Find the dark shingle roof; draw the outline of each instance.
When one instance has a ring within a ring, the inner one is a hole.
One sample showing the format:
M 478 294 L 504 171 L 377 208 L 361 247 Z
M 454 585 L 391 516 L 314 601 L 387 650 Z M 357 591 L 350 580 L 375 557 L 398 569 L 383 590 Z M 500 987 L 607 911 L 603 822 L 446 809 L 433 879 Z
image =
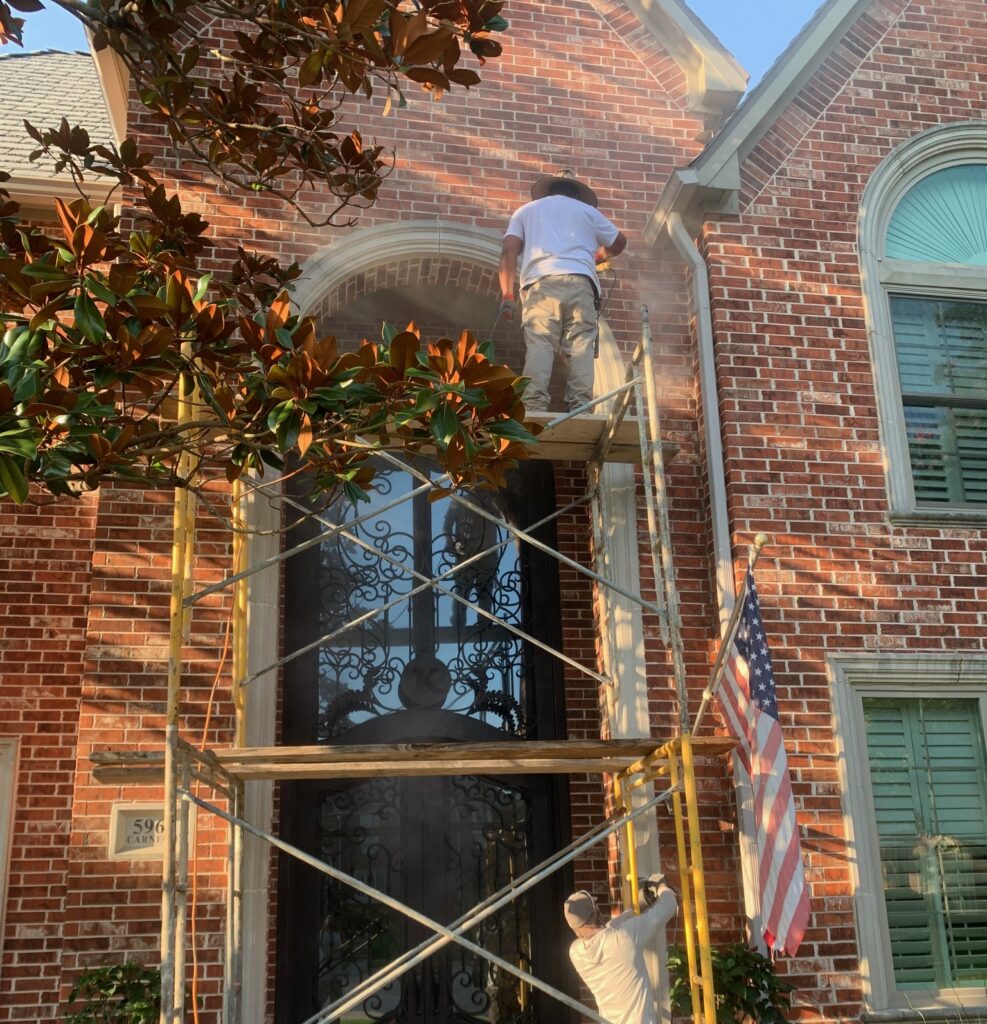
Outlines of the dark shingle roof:
M 56 127 L 63 116 L 86 129 L 94 142 L 111 143 L 113 139 L 110 118 L 92 57 L 87 53 L 67 53 L 49 50 L 31 53 L 14 52 L 0 55 L 0 169 L 13 173 L 46 177 L 51 174 L 51 164 L 28 162 L 28 155 L 38 146 L 24 131 L 23 122 L 25 118 L 38 128 Z

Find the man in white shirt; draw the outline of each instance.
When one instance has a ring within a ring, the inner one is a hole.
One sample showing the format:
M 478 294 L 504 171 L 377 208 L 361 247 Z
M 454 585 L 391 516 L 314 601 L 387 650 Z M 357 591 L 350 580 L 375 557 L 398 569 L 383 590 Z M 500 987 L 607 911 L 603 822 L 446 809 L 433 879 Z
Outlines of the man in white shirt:
M 531 380 L 524 397 L 527 411 L 545 411 L 549 405 L 548 388 L 556 352 L 566 360 L 568 369 L 565 393 L 566 408 L 571 410 L 589 401 L 593 395 L 594 355 L 598 333 L 599 283 L 595 265 L 621 253 L 628 243 L 623 233 L 597 210 L 598 200 L 592 189 L 567 172 L 539 179 L 531 189 L 532 201 L 513 212 L 503 240 L 499 271 L 502 317 L 512 321 L 515 309 L 514 291 L 518 257 L 521 257 L 520 290 L 526 358 L 523 374 Z
M 612 1024 L 658 1024 L 657 996 L 648 971 L 645 954 L 660 928 L 676 914 L 677 898 L 660 875 L 651 880 L 653 903 L 639 914 L 629 911 L 605 923 L 592 895 L 585 891 L 576 892 L 566 900 L 564 912 L 567 921 L 577 936 L 570 948 L 570 959 L 596 1001 L 600 1016 Z

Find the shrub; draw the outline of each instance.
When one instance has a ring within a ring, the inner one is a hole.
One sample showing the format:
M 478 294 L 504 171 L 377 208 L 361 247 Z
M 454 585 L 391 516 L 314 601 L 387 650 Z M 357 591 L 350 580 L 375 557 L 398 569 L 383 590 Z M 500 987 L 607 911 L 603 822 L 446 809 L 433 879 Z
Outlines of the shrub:
M 70 1004 L 83 1003 L 82 1008 L 68 1015 L 66 1024 L 157 1024 L 160 1012 L 161 992 L 160 971 L 132 960 L 120 965 L 108 965 L 91 969 L 81 974 L 69 996 Z
M 760 1024 L 785 1024 L 792 986 L 778 977 L 770 959 L 740 942 L 722 949 L 712 948 L 712 960 L 717 1024 L 736 1024 L 740 1022 L 756 1022 Z M 692 1010 L 688 963 L 684 947 L 670 947 L 668 961 L 671 1006 L 674 1012 L 691 1016 Z

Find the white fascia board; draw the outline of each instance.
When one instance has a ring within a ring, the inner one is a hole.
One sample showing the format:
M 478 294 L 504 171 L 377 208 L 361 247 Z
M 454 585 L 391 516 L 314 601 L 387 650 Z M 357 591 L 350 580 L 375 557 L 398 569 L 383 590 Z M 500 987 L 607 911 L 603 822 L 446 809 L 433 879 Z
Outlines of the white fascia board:
M 817 13 L 815 17 L 731 119 L 693 163 L 703 184 L 710 183 L 729 160 L 746 156 L 811 77 L 856 20 L 873 0 L 830 0 Z
M 684 215 L 695 211 L 679 205 L 684 199 L 694 205 L 697 196 L 706 190 L 713 195 L 717 204 L 724 189 L 739 188 L 741 162 L 774 123 L 776 119 L 803 87 L 856 20 L 871 4 L 873 0 L 829 0 L 820 9 L 741 106 L 737 109 L 695 161 L 680 173 L 691 172 L 695 174 L 695 186 L 687 196 L 667 194 L 672 182 L 663 191 L 651 216 L 647 234 L 656 240 L 663 235 L 662 225 L 669 211 L 674 208 Z
M 93 48 L 91 33 L 87 32 L 87 37 L 98 78 L 102 87 L 104 99 L 117 145 L 127 137 L 130 75 L 128 70 L 121 57 L 108 46 L 98 51 Z
M 53 176 L 47 177 L 27 175 L 13 175 L 9 180 L 1 184 L 10 193 L 12 199 L 28 210 L 46 212 L 54 216 L 53 202 L 56 197 L 71 202 L 78 194 L 70 178 Z M 94 180 L 86 182 L 86 193 L 95 204 L 105 202 L 113 186 L 111 181 Z
M 704 183 L 694 166 L 679 169 L 673 172 L 660 195 L 658 203 L 650 215 L 644 230 L 644 237 L 647 244 L 654 247 L 664 244 L 667 238 L 666 229 L 667 219 L 673 211 L 679 213 L 687 227 L 696 227 L 704 212 L 738 213 L 738 196 L 740 184 L 740 161 L 735 154 L 733 159 L 723 165 L 715 179 Z
M 679 0 L 625 0 L 625 5 L 652 34 L 663 48 L 685 73 L 689 87 L 688 107 L 692 111 L 717 114 L 722 118 L 735 108 L 746 89 L 748 74 L 700 20 Z

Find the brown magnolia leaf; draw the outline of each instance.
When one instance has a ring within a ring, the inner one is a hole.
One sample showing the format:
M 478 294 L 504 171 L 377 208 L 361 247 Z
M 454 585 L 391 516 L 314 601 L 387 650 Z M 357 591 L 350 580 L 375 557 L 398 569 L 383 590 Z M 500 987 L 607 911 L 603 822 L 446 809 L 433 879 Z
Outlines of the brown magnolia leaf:
M 406 330 L 397 334 L 392 340 L 389 353 L 389 363 L 399 375 L 403 377 L 408 369 L 418 366 L 417 356 L 420 351 L 420 340 L 418 336 L 410 331 Z
M 404 71 L 405 75 L 412 80 L 418 82 L 427 87 L 431 86 L 436 88 L 449 89 L 449 81 L 444 74 L 432 68 L 413 67 Z
M 427 498 L 428 502 L 433 504 L 450 496 L 455 493 L 456 488 L 452 487 L 435 487 L 428 491 Z
M 66 242 L 71 246 L 77 222 L 71 211 L 65 202 L 61 199 L 56 197 L 55 202 L 55 207 L 58 218 L 63 230 Z
M 303 415 L 301 425 L 296 443 L 300 455 L 304 456 L 313 442 L 313 431 L 311 421 L 307 415 Z
M 403 55 L 405 64 L 429 64 L 439 59 L 443 54 L 453 36 L 450 30 L 443 27 L 435 31 L 422 35 L 407 47 Z
M 290 301 L 287 291 L 282 291 L 278 297 L 271 305 L 267 318 L 265 328 L 268 335 L 270 335 L 284 326 L 290 313 Z
M 122 428 L 112 444 L 113 451 L 119 452 L 125 449 L 129 444 L 135 433 L 135 425 L 132 423 L 126 423 Z
M 446 68 L 446 76 L 451 83 L 468 88 L 471 86 L 480 84 L 481 80 L 480 75 L 470 69 L 458 68 Z
M 355 32 L 365 28 L 371 28 L 376 25 L 387 4 L 387 0 L 350 0 L 344 11 L 342 21 Z
M 63 298 L 59 297 L 43 306 L 38 311 L 32 318 L 29 323 L 29 329 L 32 331 L 38 331 L 44 323 L 53 318 L 57 318 L 57 313 L 64 309 L 70 308 L 71 304 L 66 302 Z

